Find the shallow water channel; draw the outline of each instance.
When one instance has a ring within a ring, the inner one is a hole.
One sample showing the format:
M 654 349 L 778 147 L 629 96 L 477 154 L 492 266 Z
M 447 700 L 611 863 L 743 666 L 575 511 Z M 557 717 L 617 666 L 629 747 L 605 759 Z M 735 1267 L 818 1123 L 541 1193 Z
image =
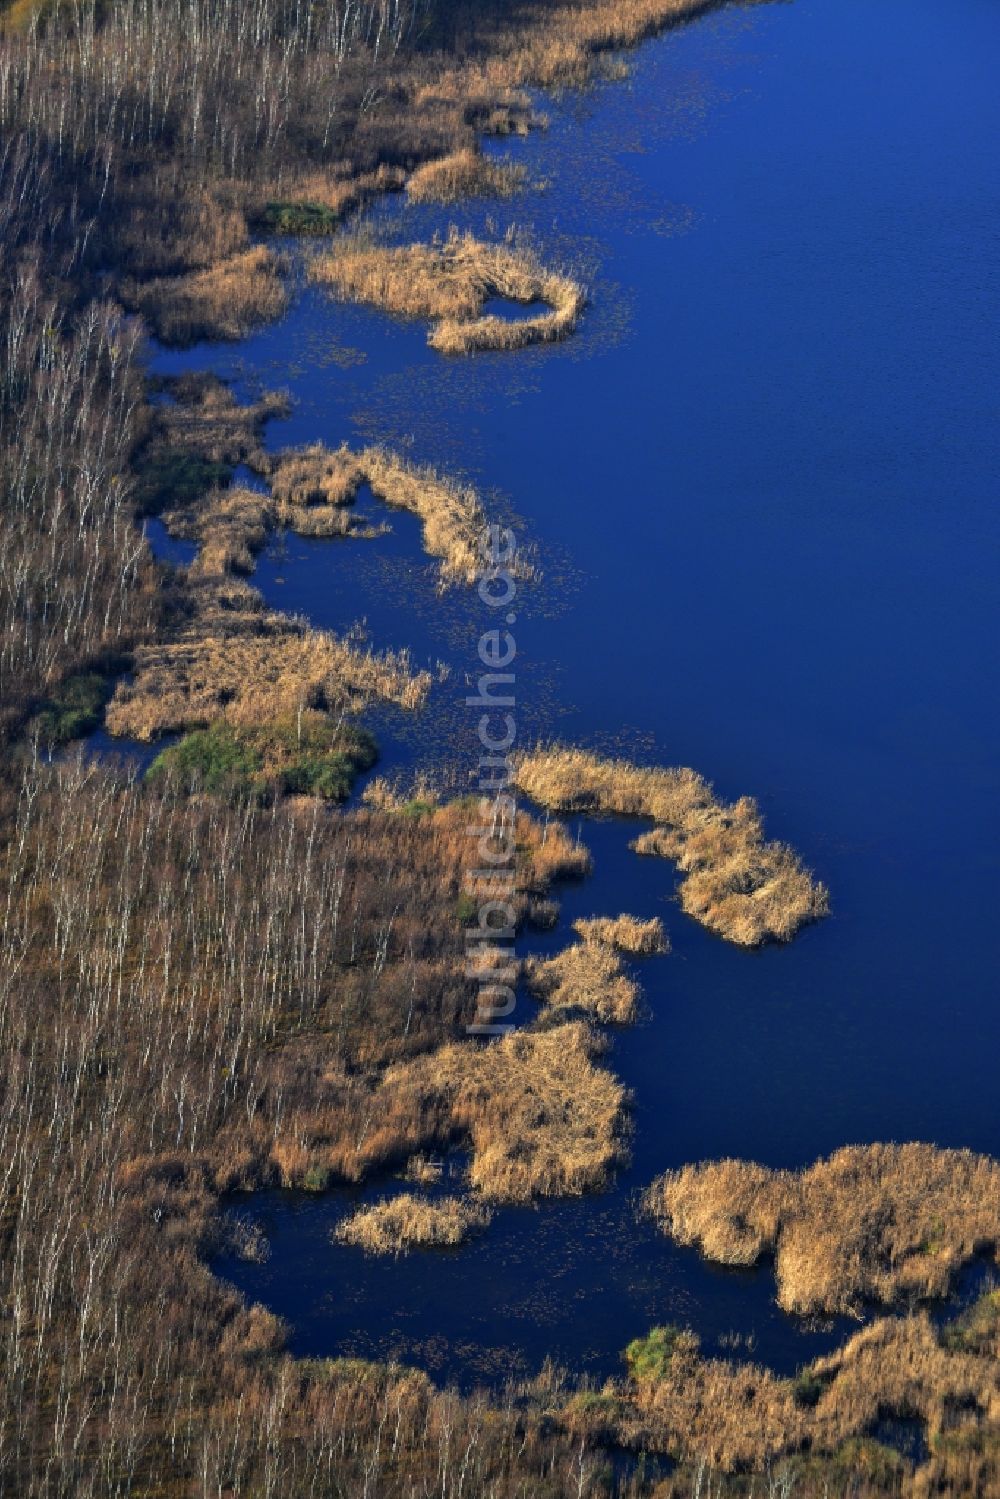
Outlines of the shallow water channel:
M 757 795 L 771 835 L 790 841 L 832 890 L 833 916 L 786 946 L 749 954 L 716 941 L 678 911 L 670 865 L 629 853 L 630 825 L 586 819 L 579 831 L 594 853 L 594 877 L 563 889 L 560 927 L 523 947 L 559 948 L 575 916 L 624 911 L 664 917 L 674 951 L 639 964 L 647 1015 L 615 1036 L 607 1061 L 634 1092 L 632 1159 L 608 1193 L 503 1212 L 463 1249 L 382 1262 L 330 1242 L 330 1229 L 355 1201 L 399 1189 L 391 1180 L 317 1197 L 274 1192 L 233 1205 L 263 1225 L 272 1247 L 266 1264 L 220 1261 L 218 1271 L 292 1321 L 293 1352 L 403 1357 L 464 1386 L 537 1370 L 546 1356 L 597 1376 L 619 1371 L 621 1348 L 656 1322 L 687 1322 L 706 1347 L 791 1370 L 844 1336 L 845 1325 L 805 1328 L 776 1309 L 772 1269 L 725 1273 L 672 1246 L 635 1215 L 635 1194 L 668 1166 L 731 1154 L 796 1167 L 847 1142 L 918 1139 L 1000 1153 L 998 1042 L 996 582 L 1000 269 L 992 233 L 1000 185 L 1000 97 L 990 63 L 1000 48 L 1000 10 L 992 0 L 800 0 L 716 13 L 639 51 L 629 80 L 545 104 L 550 127 L 509 149 L 543 185 L 512 201 L 447 211 L 388 203 L 377 211 L 405 239 L 460 225 L 527 225 L 547 257 L 583 267 L 593 298 L 576 337 L 557 347 L 447 361 L 426 348 L 426 331 L 303 289 L 283 322 L 234 347 L 156 354 L 156 372 L 213 367 L 243 390 L 286 385 L 296 399 L 291 417 L 268 428 L 269 444 L 384 440 L 473 481 L 517 513 L 543 573 L 518 599 L 518 723 L 524 740 L 544 731 L 655 762 L 696 766 L 726 796 Z M 452 666 L 418 722 L 387 716 L 379 726 L 385 771 L 446 751 L 460 774 L 476 764 L 475 719 L 463 705 L 484 620 L 475 597 L 438 594 L 416 521 L 367 500 L 361 508 L 393 526 L 378 539 L 280 540 L 260 560 L 255 580 L 271 603 L 338 629 L 365 618 L 372 641 Z

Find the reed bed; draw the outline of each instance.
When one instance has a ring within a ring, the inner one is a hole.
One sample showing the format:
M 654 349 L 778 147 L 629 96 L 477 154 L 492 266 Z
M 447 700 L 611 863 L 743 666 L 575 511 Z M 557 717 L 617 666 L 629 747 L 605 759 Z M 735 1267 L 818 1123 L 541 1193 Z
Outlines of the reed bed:
M 288 298 L 281 276 L 283 262 L 266 246 L 254 246 L 188 275 L 124 282 L 121 295 L 127 307 L 142 314 L 162 342 L 181 347 L 203 339 L 238 340 L 261 324 L 277 320 L 287 308 Z
M 599 812 L 651 818 L 657 826 L 634 841 L 635 852 L 670 858 L 684 876 L 677 891 L 683 911 L 726 939 L 744 947 L 789 939 L 804 924 L 827 914 L 829 902 L 826 886 L 816 882 L 787 845 L 764 841 L 762 820 L 754 800 L 745 796 L 729 807 L 717 800 L 709 783 L 691 769 L 639 768 L 623 760 L 603 758 L 577 748 L 541 747 L 519 759 L 515 774 L 519 787 L 541 805 L 558 811 Z
M 655 1362 L 612 1402 L 620 1438 L 725 1472 L 747 1474 L 775 1471 L 778 1459 L 789 1458 L 790 1483 L 814 1473 L 821 1491 L 824 1475 L 829 1493 L 857 1493 L 866 1473 L 875 1478 L 870 1493 L 972 1493 L 960 1485 L 928 1490 L 923 1483 L 931 1476 L 926 1467 L 911 1488 L 912 1467 L 892 1450 L 868 1439 L 875 1424 L 886 1417 L 922 1421 L 940 1470 L 961 1469 L 965 1444 L 981 1443 L 986 1435 L 983 1413 L 995 1410 L 1000 1389 L 994 1347 L 983 1356 L 956 1355 L 944 1349 L 927 1315 L 881 1319 L 861 1331 L 830 1356 L 817 1359 L 789 1380 L 758 1366 L 701 1357 L 694 1337 L 683 1333 L 667 1341 L 668 1357 Z M 577 1419 L 586 1426 L 586 1405 L 577 1402 Z
M 599 944 L 635 956 L 666 954 L 671 949 L 660 918 L 642 920 L 623 913 L 616 917 L 599 917 L 575 920 L 572 927 L 587 944 Z
M 649 1190 L 645 1204 L 665 1232 L 682 1244 L 697 1246 L 707 1258 L 724 1264 L 749 1265 L 772 1253 L 775 1257 L 779 1304 L 790 1313 L 858 1313 L 866 1301 L 889 1305 L 947 1295 L 960 1268 L 977 1254 L 1000 1244 L 1000 1165 L 988 1157 L 916 1143 L 847 1147 L 801 1172 L 775 1171 L 748 1161 L 728 1160 L 687 1167 L 665 1174 Z
M 473 1232 L 485 1228 L 492 1219 L 492 1212 L 484 1205 L 452 1196 L 431 1200 L 411 1194 L 402 1194 L 357 1211 L 340 1222 L 334 1232 L 336 1242 L 362 1247 L 367 1253 L 398 1256 L 417 1248 L 435 1248 L 456 1247 L 467 1240 Z
M 533 254 L 512 244 L 490 245 L 454 231 L 443 244 L 388 247 L 359 234 L 339 238 L 328 252 L 312 259 L 309 275 L 345 299 L 366 302 L 399 317 L 433 320 L 434 325 L 428 337 L 429 344 L 443 354 L 510 349 L 564 338 L 574 331 L 587 299 L 583 287 L 570 276 L 544 268 Z M 484 304 L 494 295 L 522 304 L 547 303 L 548 311 L 522 321 L 481 315 Z
M 634 1022 L 638 1014 L 639 987 L 625 972 L 615 950 L 596 940 L 586 940 L 571 945 L 549 959 L 529 958 L 524 965 L 524 976 L 530 990 L 552 1010 L 566 1009 L 584 1013 L 605 1024 L 628 1024 Z
M 470 1182 L 484 1198 L 499 1202 L 525 1202 L 537 1197 L 576 1195 L 604 1186 L 621 1156 L 625 1095 L 619 1080 L 593 1063 L 600 1041 L 585 1023 L 574 1020 L 543 1031 L 517 1031 L 480 1048 L 457 1043 L 387 1072 L 372 1102 L 372 1129 L 365 1141 L 364 1158 L 382 1160 L 405 1118 L 417 1145 L 465 1138 L 471 1146 Z
M 136 651 L 132 679 L 118 686 L 105 714 L 109 733 L 148 742 L 165 733 L 205 727 L 220 719 L 239 727 L 311 709 L 334 713 L 359 710 L 373 701 L 387 701 L 412 709 L 423 703 L 432 681 L 429 672 L 412 672 L 407 652 L 374 653 L 355 640 L 312 629 L 283 615 L 264 610 L 255 590 L 233 584 L 227 591 L 208 587 L 196 593 L 196 616 L 166 642 L 144 645 Z
M 412 172 L 406 182 L 407 195 L 415 202 L 449 203 L 473 197 L 507 198 L 514 195 L 526 181 L 526 169 L 513 163 L 491 160 L 471 145 L 424 163 Z
M 303 536 L 324 537 L 374 533 L 370 523 L 358 521 L 351 509 L 364 482 L 388 506 L 409 511 L 420 519 L 425 550 L 440 561 L 439 586 L 472 585 L 483 570 L 480 549 L 487 517 L 476 490 L 425 465 L 412 464 L 380 444 L 356 452 L 343 444 L 333 450 L 320 442 L 268 454 L 262 444 L 262 428 L 270 418 L 287 414 L 287 399 L 279 393 L 267 393 L 251 404 L 239 404 L 228 387 L 213 376 L 191 376 L 162 383 L 169 402 L 156 407 L 145 448 L 144 468 L 151 509 L 160 509 L 170 534 L 199 541 L 202 550 L 193 571 L 206 575 L 252 571 L 252 559 L 270 529 L 281 525 Z M 270 493 L 214 486 L 237 464 L 246 464 L 267 480 Z M 518 558 L 514 570 L 520 578 L 531 575 L 531 564 Z

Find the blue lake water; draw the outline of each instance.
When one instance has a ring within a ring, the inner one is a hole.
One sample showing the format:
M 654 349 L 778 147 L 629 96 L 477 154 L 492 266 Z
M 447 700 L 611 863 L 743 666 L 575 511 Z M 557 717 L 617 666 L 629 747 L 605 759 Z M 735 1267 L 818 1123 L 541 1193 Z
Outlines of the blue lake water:
M 776 1368 L 791 1369 L 844 1330 L 800 1328 L 774 1308 L 772 1273 L 721 1274 L 635 1223 L 633 1194 L 667 1166 L 729 1154 L 795 1167 L 848 1142 L 918 1139 L 1000 1153 L 997 694 L 998 259 L 1000 10 L 992 0 L 797 0 L 718 13 L 643 48 L 628 81 L 546 104 L 550 129 L 504 148 L 548 185 L 509 203 L 445 211 L 387 202 L 378 215 L 404 239 L 459 225 L 524 225 L 548 257 L 583 270 L 592 298 L 577 337 L 558 347 L 448 361 L 427 349 L 425 329 L 303 289 L 286 320 L 237 347 L 158 354 L 157 371 L 211 366 L 242 388 L 289 386 L 295 410 L 268 430 L 268 443 L 383 439 L 474 482 L 520 516 L 544 575 L 518 599 L 518 721 L 524 738 L 548 732 L 652 761 L 695 765 L 727 796 L 757 795 L 772 835 L 789 840 L 832 889 L 833 916 L 786 947 L 749 954 L 721 944 L 678 912 L 670 865 L 628 853 L 629 826 L 604 820 L 580 825 L 596 859 L 593 879 L 566 890 L 561 927 L 533 946 L 562 945 L 573 915 L 623 911 L 664 916 L 675 950 L 640 967 L 649 1015 L 615 1037 L 608 1061 L 634 1091 L 632 1162 L 608 1194 L 499 1214 L 486 1234 L 457 1252 L 381 1264 L 328 1240 L 349 1198 L 270 1195 L 241 1205 L 266 1223 L 273 1254 L 263 1267 L 224 1262 L 219 1270 L 293 1321 L 293 1351 L 397 1354 L 463 1383 L 537 1369 L 547 1353 L 585 1372 L 614 1373 L 624 1344 L 656 1321 L 688 1321 L 712 1351 L 733 1330 Z M 460 775 L 475 763 L 474 721 L 462 705 L 485 613 L 473 596 L 437 593 L 415 520 L 365 504 L 394 527 L 390 537 L 313 543 L 287 536 L 262 556 L 256 578 L 271 603 L 340 629 L 364 617 L 372 641 L 452 666 L 421 721 L 388 723 L 381 739 L 388 770 L 446 748 Z

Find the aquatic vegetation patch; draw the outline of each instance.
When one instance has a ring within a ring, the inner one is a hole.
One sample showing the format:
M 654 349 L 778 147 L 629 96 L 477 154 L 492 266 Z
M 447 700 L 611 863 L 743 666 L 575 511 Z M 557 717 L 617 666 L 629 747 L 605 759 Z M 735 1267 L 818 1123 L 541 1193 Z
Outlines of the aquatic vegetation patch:
M 283 263 L 267 246 L 255 246 L 216 262 L 205 269 L 176 276 L 124 281 L 120 294 L 128 309 L 141 313 L 163 343 L 184 347 L 201 339 L 237 340 L 261 324 L 277 320 L 285 312 L 289 299 L 282 279 Z
M 663 1230 L 680 1243 L 697 1246 L 708 1259 L 731 1265 L 751 1265 L 774 1254 L 780 1306 L 791 1313 L 859 1313 L 865 1302 L 892 1305 L 947 1295 L 960 1268 L 983 1250 L 1000 1245 L 1000 1166 L 989 1157 L 914 1143 L 846 1147 L 801 1172 L 772 1170 L 752 1162 L 728 1160 L 686 1167 L 666 1173 L 647 1191 L 646 1206 Z
M 583 286 L 570 275 L 544 268 L 533 253 L 512 243 L 488 244 L 455 231 L 443 243 L 393 247 L 380 244 L 361 233 L 343 237 L 310 263 L 310 277 L 346 299 L 369 303 L 397 316 L 431 320 L 435 322 L 427 341 L 441 353 L 456 354 L 491 349 L 513 349 L 564 338 L 574 331 L 587 299 Z M 516 320 L 481 315 L 484 304 L 494 296 L 525 304 L 544 302 L 549 310 L 535 317 Z
M 462 1243 L 475 1231 L 485 1228 L 492 1219 L 492 1211 L 483 1204 L 453 1196 L 430 1199 L 408 1193 L 398 1195 L 357 1211 L 340 1222 L 333 1234 L 338 1242 L 357 1246 L 372 1254 L 403 1254 L 413 1249 L 455 1247 Z
M 258 592 L 237 580 L 207 581 L 189 592 L 190 612 L 166 640 L 141 646 L 135 651 L 133 679 L 119 684 L 105 716 L 109 732 L 149 742 L 164 733 L 207 727 L 220 718 L 235 726 L 253 725 L 312 709 L 333 714 L 359 710 L 376 699 L 413 709 L 422 703 L 431 685 L 430 672 L 413 672 L 406 652 L 374 653 L 355 638 L 315 630 L 290 617 L 265 609 Z
M 525 979 L 530 990 L 551 1009 L 566 1009 L 586 1013 L 604 1024 L 628 1024 L 635 1020 L 638 1012 L 639 986 L 626 974 L 616 950 L 599 941 L 587 940 L 571 945 L 548 959 L 528 958 L 523 965 Z
M 281 794 L 315 796 L 338 803 L 348 797 L 358 774 L 374 765 L 377 753 L 373 737 L 361 728 L 312 711 L 258 725 L 234 726 L 222 719 L 207 729 L 193 731 L 158 755 L 146 775 L 151 782 L 168 781 L 188 792 L 202 791 L 236 800 L 251 798 L 264 803 Z
M 586 943 L 597 943 L 634 956 L 661 955 L 669 952 L 670 945 L 659 917 L 642 920 L 623 913 L 616 917 L 581 918 L 574 921 L 573 928 Z
M 471 197 L 488 197 L 507 198 L 516 193 L 526 180 L 526 169 L 518 164 L 491 159 L 473 147 L 465 147 L 441 157 L 425 162 L 411 173 L 406 183 L 406 194 L 415 202 L 448 203 Z
M 371 1129 L 363 1153 L 374 1162 L 399 1152 L 399 1140 L 413 1139 L 414 1146 L 463 1138 L 471 1145 L 470 1182 L 485 1198 L 500 1202 L 524 1202 L 536 1197 L 576 1195 L 604 1186 L 623 1153 L 624 1090 L 618 1080 L 592 1060 L 600 1048 L 599 1038 L 585 1023 L 574 1020 L 545 1031 L 519 1030 L 481 1047 L 459 1042 L 386 1072 L 373 1100 Z
M 788 845 L 764 840 L 762 820 L 755 802 L 747 796 L 728 806 L 717 799 L 710 784 L 690 768 L 644 768 L 570 747 L 541 747 L 519 758 L 515 771 L 518 786 L 541 805 L 558 811 L 610 813 L 651 818 L 656 826 L 633 842 L 635 852 L 671 859 L 684 876 L 677 893 L 683 910 L 714 932 L 739 945 L 756 946 L 771 940 L 786 941 L 803 925 L 828 913 L 828 891 L 810 875 Z
M 693 1334 L 658 1328 L 628 1347 L 629 1384 L 615 1387 L 618 1438 L 730 1473 L 761 1473 L 781 1459 L 791 1459 L 789 1472 L 805 1480 L 812 1473 L 820 1483 L 891 1472 L 894 1483 L 913 1471 L 913 1464 L 870 1435 L 893 1419 L 924 1424 L 933 1451 L 956 1426 L 956 1412 L 964 1411 L 964 1442 L 984 1434 L 980 1414 L 991 1406 L 1000 1391 L 994 1359 L 949 1353 L 941 1345 L 926 1314 L 900 1318 L 884 1318 L 863 1329 L 832 1354 L 815 1360 L 789 1380 L 758 1366 L 702 1356 Z M 573 1407 L 574 1420 L 586 1430 L 588 1410 L 577 1402 Z
M 282 392 L 264 392 L 254 402 L 240 402 L 228 384 L 212 373 L 192 372 L 177 376 L 157 377 L 149 382 L 150 394 L 159 399 L 148 411 L 150 425 L 138 463 L 140 482 L 147 466 L 155 459 L 164 475 L 182 454 L 227 469 L 243 463 L 258 470 L 266 461 L 261 439 L 264 425 L 271 419 L 288 415 L 290 408 L 289 398 Z M 176 506 L 199 495 L 186 489 L 172 500 Z

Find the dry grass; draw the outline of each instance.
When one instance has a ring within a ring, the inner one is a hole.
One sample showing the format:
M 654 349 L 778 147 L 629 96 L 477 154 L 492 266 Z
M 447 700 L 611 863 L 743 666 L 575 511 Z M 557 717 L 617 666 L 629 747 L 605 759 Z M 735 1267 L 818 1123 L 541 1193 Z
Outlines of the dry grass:
M 626 914 L 622 914 L 615 918 L 603 917 L 576 920 L 572 927 L 586 943 L 597 943 L 635 956 L 664 954 L 669 951 L 669 943 L 660 918 L 652 918 L 644 921 Z
M 764 1368 L 699 1357 L 695 1340 L 681 1337 L 665 1367 L 652 1377 L 635 1381 L 618 1410 L 621 1437 L 689 1460 L 702 1458 L 724 1471 L 762 1471 L 779 1456 L 808 1451 L 814 1461 L 823 1454 L 837 1456 L 848 1465 L 843 1478 L 858 1478 L 864 1454 L 856 1445 L 880 1418 L 895 1416 L 924 1420 L 930 1442 L 947 1456 L 948 1444 L 964 1424 L 967 1439 L 983 1438 L 983 1417 L 995 1421 L 1000 1413 L 1000 1384 L 996 1359 L 945 1352 L 925 1314 L 901 1319 L 884 1319 L 859 1332 L 834 1354 L 815 1361 L 795 1379 L 781 1379 Z M 971 1493 L 979 1490 L 949 1487 L 904 1489 L 906 1493 Z M 906 1463 L 898 1463 L 898 1477 L 906 1475 Z M 839 1487 L 832 1492 L 857 1492 Z
M 269 392 L 250 405 L 239 404 L 229 388 L 213 376 L 194 375 L 162 383 L 171 400 L 155 408 L 145 454 L 147 470 L 169 492 L 179 462 L 192 456 L 206 464 L 247 464 L 269 482 L 269 496 L 244 489 L 217 489 L 198 496 L 197 506 L 185 491 L 174 504 L 168 500 L 163 517 L 171 534 L 199 541 L 204 551 L 195 568 L 206 575 L 252 571 L 252 556 L 262 546 L 267 529 L 280 525 L 310 538 L 373 532 L 371 527 L 356 520 L 350 511 L 363 482 L 388 506 L 409 511 L 420 518 L 425 551 L 441 560 L 440 586 L 475 583 L 482 569 L 480 546 L 487 517 L 475 488 L 442 475 L 429 466 L 410 463 L 380 445 L 355 452 L 344 445 L 332 450 L 320 442 L 270 455 L 262 448 L 261 433 L 266 420 L 288 413 L 287 397 Z M 514 570 L 521 578 L 531 573 L 530 563 L 518 559 Z
M 259 470 L 268 462 L 261 443 L 262 428 L 270 420 L 288 415 L 290 408 L 289 398 L 281 392 L 267 392 L 251 403 L 241 403 L 227 384 L 212 373 L 190 373 L 179 376 L 160 378 L 153 382 L 154 391 L 169 398 L 151 409 L 151 422 L 144 458 L 172 458 L 176 453 L 193 454 L 206 462 L 225 465 L 245 464 Z
M 122 299 L 130 309 L 142 313 L 160 339 L 167 344 L 185 346 L 201 339 L 239 340 L 258 325 L 277 320 L 286 310 L 288 299 L 281 277 L 282 261 L 266 246 L 255 246 L 213 264 L 208 268 L 181 276 L 158 278 L 144 282 L 128 281 L 122 285 Z
M 170 534 L 198 541 L 200 549 L 190 566 L 191 577 L 199 578 L 220 578 L 227 574 L 248 574 L 254 571 L 256 555 L 264 545 L 271 520 L 267 496 L 250 489 L 237 487 L 211 492 L 194 516 L 187 510 L 168 512 L 162 517 Z
M 169 641 L 141 647 L 136 653 L 132 680 L 119 685 L 105 715 L 109 732 L 148 742 L 170 731 L 204 727 L 221 718 L 238 727 L 310 709 L 334 713 L 357 710 L 378 699 L 413 709 L 422 703 L 432 682 L 428 672 L 412 673 L 406 652 L 378 654 L 362 648 L 356 641 L 313 630 L 288 617 L 264 610 L 256 591 L 235 582 L 226 588 L 208 585 L 196 591 L 196 614 Z
M 960 1267 L 978 1253 L 1000 1243 L 1000 1165 L 987 1157 L 917 1143 L 844 1148 L 800 1173 L 770 1170 L 757 1164 L 731 1160 L 686 1167 L 661 1177 L 647 1193 L 647 1205 L 665 1231 L 681 1243 L 698 1246 L 709 1259 L 732 1265 L 753 1265 L 765 1254 L 775 1254 L 779 1304 L 791 1313 L 857 1313 L 866 1301 L 890 1304 L 946 1295 Z
M 549 959 L 528 959 L 523 968 L 528 987 L 551 1008 L 581 1011 L 606 1024 L 628 1024 L 635 1020 L 638 1011 L 639 987 L 623 970 L 620 959 L 612 948 L 593 939 L 571 945 Z
M 513 349 L 566 337 L 575 329 L 586 300 L 583 288 L 569 276 L 543 268 L 532 253 L 509 244 L 493 246 L 455 232 L 441 245 L 383 246 L 357 234 L 336 241 L 329 252 L 312 260 L 310 276 L 347 299 L 367 302 L 397 316 L 434 320 L 428 342 L 441 353 L 455 354 L 487 349 Z M 550 310 L 538 316 L 516 321 L 480 314 L 484 303 L 493 295 L 524 304 L 544 301 Z
M 470 1182 L 484 1197 L 503 1202 L 523 1202 L 539 1196 L 575 1195 L 604 1186 L 620 1155 L 625 1090 L 613 1075 L 593 1064 L 599 1041 L 584 1022 L 571 1022 L 543 1031 L 518 1031 L 481 1047 L 457 1043 L 387 1072 L 372 1101 L 370 1133 L 366 1136 L 360 1160 L 376 1161 L 399 1151 L 399 1142 L 411 1135 L 416 1145 L 467 1137 L 472 1151 Z
M 744 797 L 730 807 L 716 800 L 710 784 L 690 769 L 639 768 L 622 760 L 601 758 L 586 751 L 556 746 L 537 750 L 518 761 L 517 784 L 539 804 L 555 810 L 651 817 L 657 825 L 634 842 L 636 852 L 670 858 L 685 877 L 678 888 L 682 909 L 711 930 L 740 945 L 755 946 L 769 940 L 787 940 L 805 923 L 819 918 L 829 910 L 827 888 L 815 881 L 788 846 L 764 840 L 761 818 L 753 799 Z
M 375 494 L 387 504 L 416 514 L 421 519 L 424 547 L 428 553 L 441 559 L 441 583 L 474 584 L 483 569 L 480 546 L 486 519 L 480 500 L 474 489 L 442 476 L 430 467 L 410 464 L 384 448 L 375 446 L 367 449 L 359 457 L 360 470 Z
M 523 166 L 491 160 L 473 147 L 465 147 L 447 155 L 424 163 L 411 174 L 406 183 L 407 195 L 416 202 L 448 203 L 471 197 L 511 197 L 523 184 L 527 175 Z
M 360 1209 L 341 1222 L 333 1233 L 336 1241 L 361 1247 L 368 1253 L 401 1255 L 415 1248 L 455 1247 L 464 1242 L 473 1231 L 487 1227 L 493 1214 L 483 1205 L 452 1196 L 431 1200 L 406 1194 L 384 1200 L 370 1207 Z

